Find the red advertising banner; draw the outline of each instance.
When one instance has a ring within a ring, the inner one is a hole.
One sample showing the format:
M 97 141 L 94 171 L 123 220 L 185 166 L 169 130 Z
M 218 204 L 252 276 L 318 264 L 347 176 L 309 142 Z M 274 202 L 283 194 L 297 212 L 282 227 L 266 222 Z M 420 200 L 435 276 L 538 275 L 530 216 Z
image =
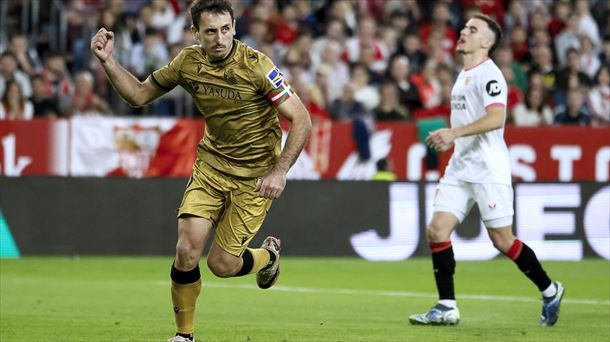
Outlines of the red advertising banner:
M 9 176 L 32 175 L 67 175 L 68 131 L 68 121 L 60 120 L 34 119 L 30 121 L 15 120 L 17 121 L 0 120 L 0 175 Z
M 12 176 L 29 175 L 158 177 L 189 177 L 195 156 L 195 147 L 203 135 L 203 120 L 159 118 L 119 118 L 79 117 L 66 120 L 0 121 L 0 175 Z M 376 123 L 369 128 L 367 161 L 361 159 L 354 136 L 354 126 L 350 123 L 335 123 L 328 121 L 315 121 L 310 138 L 301 156 L 288 175 L 290 179 L 314 179 L 369 180 L 376 171 L 376 162 L 385 157 L 398 179 L 414 181 L 422 180 L 435 181 L 440 177 L 453 151 L 434 156 L 418 138 L 418 125 L 407 123 Z M 505 131 L 513 176 L 518 181 L 608 181 L 610 173 L 610 127 L 592 127 L 558 126 L 527 128 L 508 125 Z M 282 122 L 283 131 L 288 132 L 289 123 Z

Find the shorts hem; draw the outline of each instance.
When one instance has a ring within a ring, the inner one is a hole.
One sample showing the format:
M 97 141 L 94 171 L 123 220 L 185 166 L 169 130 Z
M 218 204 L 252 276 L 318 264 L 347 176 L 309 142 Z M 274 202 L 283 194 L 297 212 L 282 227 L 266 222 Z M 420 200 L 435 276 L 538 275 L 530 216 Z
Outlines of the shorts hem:
M 507 226 L 511 226 L 513 223 L 513 215 L 509 215 L 511 216 L 505 216 L 491 219 L 483 220 L 483 222 L 487 228 L 502 228 Z
M 462 223 L 466 216 L 465 214 L 455 209 L 447 207 L 441 206 L 437 206 L 433 208 L 433 213 L 440 212 L 445 212 L 449 213 L 453 215 L 458 219 L 459 223 Z

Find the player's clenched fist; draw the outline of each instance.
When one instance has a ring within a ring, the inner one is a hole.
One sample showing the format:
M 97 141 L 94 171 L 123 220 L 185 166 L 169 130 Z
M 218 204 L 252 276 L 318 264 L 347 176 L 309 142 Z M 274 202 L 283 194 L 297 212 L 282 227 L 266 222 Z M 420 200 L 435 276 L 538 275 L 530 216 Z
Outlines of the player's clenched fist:
M 114 41 L 114 33 L 105 29 L 106 28 L 101 28 L 91 40 L 91 50 L 96 57 L 103 63 L 111 57 L 113 49 Z

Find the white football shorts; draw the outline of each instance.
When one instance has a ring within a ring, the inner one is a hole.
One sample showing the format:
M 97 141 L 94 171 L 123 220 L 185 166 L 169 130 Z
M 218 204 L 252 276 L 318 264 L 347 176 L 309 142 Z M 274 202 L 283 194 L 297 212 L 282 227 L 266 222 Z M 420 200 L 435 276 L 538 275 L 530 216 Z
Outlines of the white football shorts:
M 448 212 L 456 216 L 461 224 L 475 203 L 478 205 L 482 220 L 487 228 L 499 228 L 512 225 L 514 212 L 513 207 L 513 191 L 512 186 L 503 184 L 487 183 L 474 183 L 459 181 L 454 184 L 441 181 L 437 187 L 435 196 L 433 202 L 433 212 Z

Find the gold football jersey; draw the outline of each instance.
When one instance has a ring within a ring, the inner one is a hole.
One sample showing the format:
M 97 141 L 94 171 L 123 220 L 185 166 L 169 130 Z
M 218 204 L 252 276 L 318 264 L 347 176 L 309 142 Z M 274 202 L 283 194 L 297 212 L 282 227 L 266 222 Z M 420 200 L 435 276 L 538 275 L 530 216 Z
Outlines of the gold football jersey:
M 203 48 L 197 45 L 184 48 L 169 64 L 153 72 L 151 76 L 153 83 L 161 89 L 168 91 L 179 85 L 189 92 L 206 121 L 205 133 L 197 148 L 197 157 L 219 171 L 232 175 L 246 178 L 263 176 L 273 167 L 280 153 L 282 134 L 276 108 L 293 94 L 280 71 L 266 55 L 234 39 L 232 49 L 225 59 L 213 62 L 209 61 Z

